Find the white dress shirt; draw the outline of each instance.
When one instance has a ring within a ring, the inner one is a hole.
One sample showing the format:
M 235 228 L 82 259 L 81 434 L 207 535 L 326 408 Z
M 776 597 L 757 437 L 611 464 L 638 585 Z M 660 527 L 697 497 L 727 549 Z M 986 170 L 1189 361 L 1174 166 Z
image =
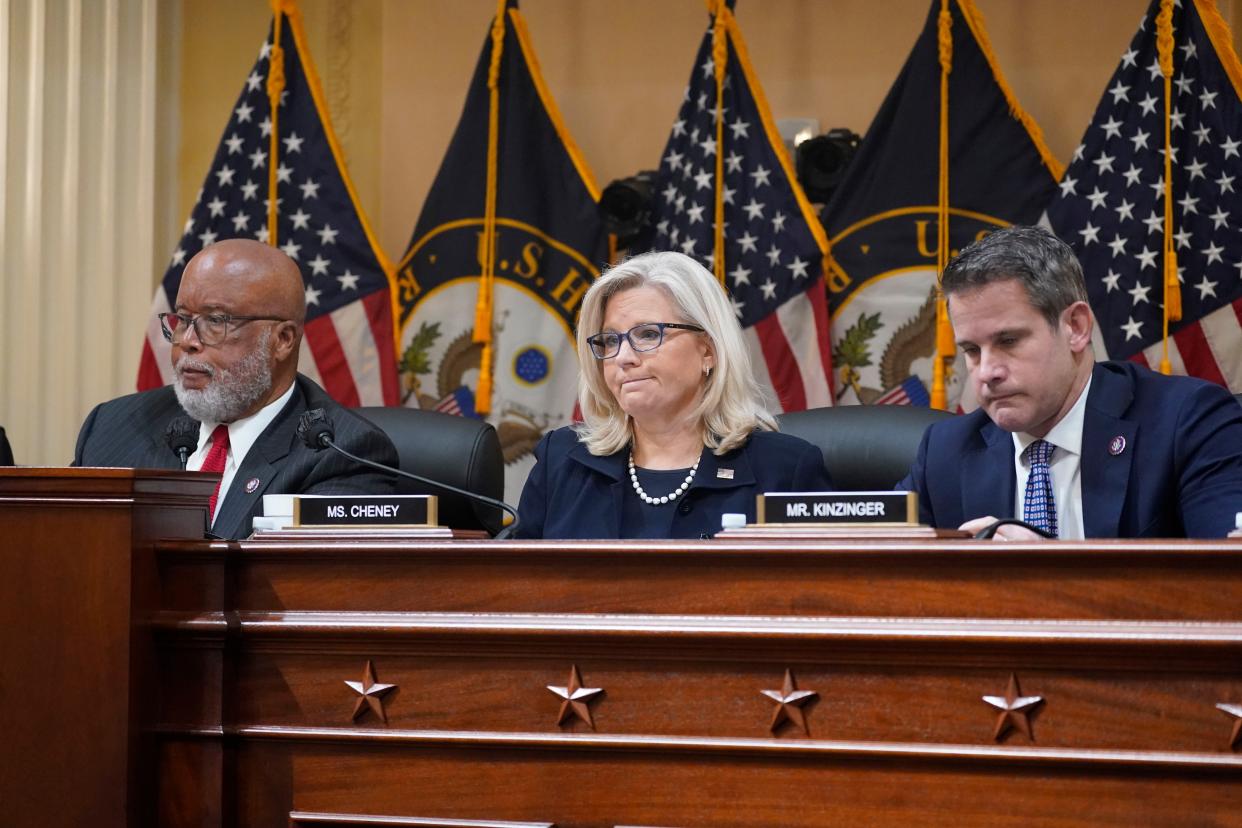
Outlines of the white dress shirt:
M 221 508 L 236 473 L 254 443 L 290 399 L 296 384 L 291 384 L 284 394 L 252 415 L 228 424 L 229 447 L 216 504 L 216 512 L 212 516 L 212 524 Z M 218 424 L 202 422 L 200 426 L 199 447 L 189 457 L 186 468 L 190 471 L 200 471 L 210 449 L 211 436 Z
M 1081 453 L 1085 406 L 1091 383 L 1090 377 L 1074 405 L 1043 439 L 1055 447 L 1049 465 L 1060 539 L 1084 539 L 1081 485 Z M 1023 456 L 1025 449 L 1038 438 L 1026 433 L 1012 433 L 1015 450 L 1014 460 L 1017 476 L 1017 486 L 1014 515 L 1023 517 L 1026 488 L 1030 472 L 1029 460 Z

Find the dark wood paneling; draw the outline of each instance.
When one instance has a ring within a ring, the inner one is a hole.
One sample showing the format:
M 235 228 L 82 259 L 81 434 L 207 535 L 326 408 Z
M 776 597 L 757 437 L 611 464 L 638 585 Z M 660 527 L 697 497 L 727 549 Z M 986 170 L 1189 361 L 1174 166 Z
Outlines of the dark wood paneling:
M 1044 618 L 1242 621 L 1242 601 L 1223 585 L 1242 582 L 1242 545 L 1233 542 L 1197 543 L 1183 541 L 1032 544 L 986 544 L 968 541 L 912 542 L 647 542 L 641 547 L 621 542 L 460 542 L 365 543 L 360 541 L 316 547 L 269 542 L 248 542 L 212 550 L 222 563 L 226 556 L 237 566 L 236 607 L 248 610 L 312 610 L 484 612 L 588 612 L 834 616 Z M 170 584 L 196 579 L 204 548 L 193 545 L 168 545 L 161 556 Z
M 1137 824 L 1233 824 L 1242 759 L 1231 743 L 1234 721 L 1218 704 L 1242 704 L 1242 544 L 1170 542 L 991 544 L 962 541 L 743 541 L 672 543 L 518 543 L 376 540 L 195 542 L 212 481 L 201 476 L 97 470 L 22 470 L 0 478 L 0 515 L 6 582 L 3 598 L 3 825 L 311 826 L 398 825 L 716 826 Z M 995 738 L 1000 712 L 981 697 L 1007 695 L 1012 675 L 1033 704 L 1029 721 Z M 772 730 L 787 671 L 793 688 L 815 694 Z M 578 687 L 602 690 L 567 706 L 563 697 Z
M 362 682 L 367 664 L 373 665 L 373 681 L 396 685 L 381 698 L 388 727 L 453 731 L 531 732 L 587 729 L 583 721 L 557 728 L 560 700 L 547 686 L 568 686 L 571 668 L 578 667 L 583 685 L 605 690 L 590 702 L 597 733 L 727 736 L 767 736 L 775 704 L 761 690 L 780 690 L 785 669 L 793 670 L 799 688 L 818 694 L 805 708 L 809 730 L 820 739 L 990 744 L 998 711 L 981 701 L 984 695 L 1005 695 L 1009 676 L 1016 673 L 1023 693 L 1045 699 L 1033 718 L 1039 745 L 1134 750 L 1227 751 L 1232 724 L 1215 704 L 1242 702 L 1242 624 L 1205 624 L 1188 631 L 1183 625 L 1092 622 L 982 622 L 768 619 L 712 618 L 625 617 L 397 616 L 286 613 L 279 616 L 240 616 L 237 635 L 246 644 L 236 663 L 234 725 L 349 726 L 358 695 L 346 682 Z M 184 670 L 171 680 L 181 694 L 192 695 L 212 670 L 206 657 L 203 671 Z M 800 738 L 799 729 L 787 724 L 777 731 L 782 738 Z M 368 710 L 357 721 L 378 726 L 384 723 Z M 1027 743 L 1016 730 L 1007 741 Z
M 4 631 L 0 675 L 0 731 L 5 743 L 0 755 L 0 821 L 9 826 L 139 825 L 152 822 L 155 780 L 154 745 L 140 725 L 155 711 L 157 674 L 147 620 L 158 605 L 158 584 L 153 553 L 155 538 L 202 537 L 206 501 L 214 482 L 208 476 L 115 469 L 15 469 L 0 469 L 0 628 Z
M 889 825 L 1020 826 L 1043 825 L 1236 825 L 1238 773 L 1199 768 L 1188 772 L 1102 764 L 1097 768 L 1032 761 L 1019 767 L 993 758 L 965 762 L 957 758 L 851 753 L 810 756 L 804 754 L 739 756 L 725 752 L 594 749 L 581 750 L 388 746 L 307 742 L 291 744 L 248 739 L 241 750 L 239 779 L 249 798 L 262 798 L 264 778 L 250 770 L 282 764 L 293 778 L 298 810 L 440 815 L 467 819 L 481 812 L 511 820 L 553 819 L 561 828 L 599 828 L 620 823 L 722 828 L 764 826 Z

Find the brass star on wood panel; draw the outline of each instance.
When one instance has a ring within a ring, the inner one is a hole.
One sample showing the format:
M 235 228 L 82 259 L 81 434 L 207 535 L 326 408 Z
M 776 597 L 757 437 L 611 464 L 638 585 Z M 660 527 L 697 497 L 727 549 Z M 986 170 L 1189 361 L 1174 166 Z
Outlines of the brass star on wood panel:
M 383 702 L 384 695 L 396 688 L 397 684 L 382 684 L 376 682 L 372 663 L 369 659 L 366 663 L 362 682 L 350 681 L 343 682 L 359 695 L 352 713 L 352 719 L 356 721 L 360 716 L 364 714 L 367 707 L 386 724 L 387 720 Z
M 590 688 L 582 686 L 582 682 L 577 666 L 572 664 L 568 686 L 556 686 L 548 685 L 547 689 L 563 700 L 558 716 L 557 725 L 563 725 L 568 720 L 575 718 L 585 722 L 590 728 L 595 729 L 589 705 L 594 698 L 603 692 L 603 688 Z
M 786 669 L 783 688 L 779 690 L 760 690 L 762 694 L 777 703 L 769 728 L 774 734 L 783 722 L 790 721 L 809 736 L 809 729 L 802 706 L 818 695 L 816 691 L 798 690 L 791 670 Z
M 1011 673 L 1005 696 L 986 695 L 981 698 L 984 702 L 1000 711 L 993 734 L 994 740 L 1001 741 L 1009 730 L 1016 727 L 1030 740 L 1034 741 L 1030 718 L 1031 714 L 1045 701 L 1041 696 L 1022 696 L 1016 675 Z
M 1230 750 L 1236 748 L 1240 740 L 1242 740 L 1242 704 L 1218 703 L 1215 707 L 1234 719 L 1232 732 L 1229 743 Z

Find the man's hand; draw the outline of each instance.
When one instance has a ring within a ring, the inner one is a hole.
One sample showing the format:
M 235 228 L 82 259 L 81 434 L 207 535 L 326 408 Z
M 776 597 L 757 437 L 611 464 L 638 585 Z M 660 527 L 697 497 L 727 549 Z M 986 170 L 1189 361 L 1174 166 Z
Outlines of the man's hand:
M 992 538 L 996 541 L 1034 541 L 1045 540 L 1041 536 L 1024 527 L 1008 524 L 1000 527 Z M 992 516 L 988 516 L 971 520 L 962 524 L 958 529 L 968 532 L 974 535 L 999 520 Z

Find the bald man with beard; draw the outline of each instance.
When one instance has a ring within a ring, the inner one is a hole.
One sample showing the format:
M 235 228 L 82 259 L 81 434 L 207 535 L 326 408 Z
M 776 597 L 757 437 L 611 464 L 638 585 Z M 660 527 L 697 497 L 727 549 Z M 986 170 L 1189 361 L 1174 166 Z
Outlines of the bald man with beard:
M 188 263 L 182 277 L 174 312 L 160 315 L 165 336 L 172 344 L 171 359 L 175 377 L 173 385 L 120 398 L 98 405 L 86 418 L 78 438 L 73 465 L 142 468 L 179 468 L 179 460 L 166 443 L 166 429 L 175 418 L 188 415 L 199 423 L 199 442 L 186 467 L 193 472 L 223 462 L 222 480 L 209 519 L 213 536 L 235 539 L 250 535 L 252 518 L 261 513 L 262 494 L 390 494 L 395 490 L 393 477 L 367 469 L 331 451 L 309 450 L 295 434 L 299 419 L 306 410 L 324 408 L 335 427 L 335 441 L 349 452 L 394 467 L 398 459 L 392 443 L 380 430 L 331 399 L 321 387 L 296 371 L 305 317 L 304 287 L 298 268 L 281 250 L 251 240 L 231 239 L 206 247 Z

